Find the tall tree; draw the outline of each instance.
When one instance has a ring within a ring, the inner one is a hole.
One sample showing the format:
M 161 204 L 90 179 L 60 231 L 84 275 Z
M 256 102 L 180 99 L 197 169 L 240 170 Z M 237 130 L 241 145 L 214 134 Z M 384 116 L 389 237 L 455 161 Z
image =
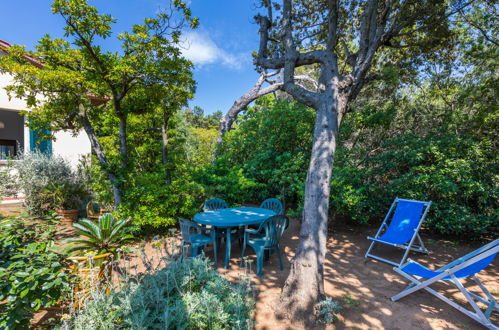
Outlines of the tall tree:
M 53 0 L 52 12 L 61 16 L 65 23 L 65 39 L 53 39 L 47 35 L 42 38 L 33 53 L 20 46 L 11 46 L 8 51 L 9 55 L 0 59 L 0 68 L 13 74 L 14 84 L 6 88 L 10 94 L 27 100 L 28 106 L 34 110 L 27 114 L 33 124 L 54 130 L 70 130 L 76 133 L 84 129 L 89 138 L 96 157 L 112 184 L 115 205 L 121 204 L 124 181 L 129 163 L 127 143 L 127 119 L 130 114 L 148 113 L 168 104 L 183 104 L 192 95 L 195 85 L 191 74 L 192 63 L 182 57 L 179 46 L 180 31 L 187 24 L 195 28 L 199 21 L 192 17 L 189 9 L 181 0 L 173 0 L 170 10 L 162 12 L 153 19 L 145 19 L 143 24 L 133 26 L 131 30 L 114 36 L 122 44 L 119 52 L 106 51 L 102 50 L 103 40 L 113 37 L 111 26 L 117 21 L 108 14 L 100 14 L 94 6 L 88 5 L 87 0 Z M 104 148 L 99 138 L 99 129 L 108 122 L 118 122 L 118 162 L 113 162 L 114 154 Z M 98 106 L 94 99 L 106 100 L 105 106 Z M 34 59 L 43 65 L 32 65 Z
M 262 0 L 261 5 L 265 12 L 255 17 L 259 24 L 260 45 L 256 61 L 259 70 L 283 70 L 283 90 L 298 101 L 316 110 L 316 117 L 311 155 L 306 181 L 303 217 L 298 248 L 292 262 L 291 269 L 281 295 L 280 310 L 290 317 L 308 319 L 313 305 L 324 295 L 324 262 L 326 250 L 330 185 L 333 162 L 339 128 L 343 117 L 347 112 L 349 102 L 355 99 L 364 86 L 382 76 L 384 66 L 389 63 L 417 65 L 417 55 L 434 49 L 450 36 L 447 26 L 449 15 L 463 9 L 466 4 L 459 3 L 450 8 L 445 0 L 414 1 L 378 0 L 354 1 L 322 0 L 318 1 L 296 0 L 286 0 L 280 1 Z M 302 66 L 315 66 L 319 72 L 315 90 L 297 82 L 295 71 Z

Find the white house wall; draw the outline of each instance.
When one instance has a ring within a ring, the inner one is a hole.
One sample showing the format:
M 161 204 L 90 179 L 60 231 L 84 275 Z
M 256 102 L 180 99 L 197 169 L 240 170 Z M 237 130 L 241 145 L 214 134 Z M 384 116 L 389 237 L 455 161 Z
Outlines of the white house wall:
M 82 155 L 89 154 L 91 151 L 91 147 L 90 142 L 86 134 L 83 132 L 76 136 L 72 136 L 69 132 L 61 132 L 63 131 L 54 133 L 55 141 L 52 142 L 52 153 L 57 156 L 62 156 L 75 165 L 77 164 Z M 25 102 L 21 99 L 15 98 L 9 99 L 4 87 L 12 83 L 10 74 L 0 73 L 0 110 L 7 110 L 16 111 L 29 110 Z M 29 129 L 25 126 L 22 132 L 18 132 L 18 135 L 24 136 L 24 147 L 25 151 L 29 151 Z M 12 137 L 13 140 L 18 138 Z
M 10 75 L 6 74 L 0 74 L 0 109 L 15 110 L 23 110 L 28 108 L 25 101 L 21 99 L 15 98 L 9 99 L 7 93 L 3 87 L 7 86 L 11 83 L 11 79 Z
M 52 150 L 53 154 L 63 157 L 69 161 L 70 161 L 73 166 L 77 165 L 81 157 L 91 152 L 91 146 L 90 141 L 87 136 L 85 132 L 80 132 L 80 134 L 74 137 L 68 132 L 61 131 L 54 133 L 55 141 L 52 142 Z

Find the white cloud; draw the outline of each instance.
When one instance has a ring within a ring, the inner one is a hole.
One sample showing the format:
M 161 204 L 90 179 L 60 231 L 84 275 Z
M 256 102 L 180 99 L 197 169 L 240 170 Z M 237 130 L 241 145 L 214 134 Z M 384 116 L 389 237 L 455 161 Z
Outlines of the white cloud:
M 195 65 L 202 66 L 209 64 L 221 64 L 233 69 L 241 69 L 246 56 L 243 54 L 238 55 L 230 53 L 217 46 L 210 36 L 205 33 L 195 32 L 188 32 L 183 35 L 184 41 L 182 45 L 182 52 L 185 57 L 193 62 Z

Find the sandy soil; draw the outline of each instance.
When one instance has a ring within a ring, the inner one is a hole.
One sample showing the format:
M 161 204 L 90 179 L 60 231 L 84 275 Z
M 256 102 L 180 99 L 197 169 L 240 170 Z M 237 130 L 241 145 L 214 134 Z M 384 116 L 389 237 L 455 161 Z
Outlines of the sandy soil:
M 392 270 L 392 266 L 372 259 L 365 260 L 364 255 L 369 243 L 365 236 L 374 234 L 375 229 L 356 229 L 340 228 L 330 234 L 325 272 L 325 293 L 345 305 L 341 315 L 332 328 L 341 329 L 481 329 L 481 325 L 425 291 L 417 292 L 396 302 L 392 302 L 389 298 L 405 288 L 407 282 Z M 253 274 L 252 278 L 257 291 L 257 310 L 256 315 L 257 329 L 300 329 L 304 327 L 275 319 L 274 307 L 290 267 L 289 263 L 297 246 L 299 222 L 292 221 L 283 238 L 285 249 L 284 272 L 279 270 L 277 259 L 274 254 L 264 265 L 264 274 L 261 280 Z M 472 245 L 459 245 L 443 240 L 430 239 L 423 234 L 423 238 L 430 251 L 429 255 L 410 253 L 411 258 L 432 268 L 440 267 L 460 256 L 472 251 L 482 244 Z M 493 265 L 479 274 L 479 278 L 495 296 L 499 298 L 498 264 L 497 259 Z M 237 278 L 241 271 L 238 263 L 240 250 L 235 247 L 233 251 L 230 269 L 218 268 L 221 273 L 231 278 Z M 455 287 L 445 284 L 433 286 L 441 292 L 464 303 L 464 298 Z M 379 248 L 375 250 L 387 258 L 401 258 L 401 250 Z M 477 287 L 474 282 L 466 281 L 466 287 L 476 292 Z M 495 323 L 499 325 L 499 313 L 495 313 Z
M 0 204 L 0 218 L 3 217 L 21 215 L 24 211 L 24 210 L 21 203 L 13 203 L 9 204 Z

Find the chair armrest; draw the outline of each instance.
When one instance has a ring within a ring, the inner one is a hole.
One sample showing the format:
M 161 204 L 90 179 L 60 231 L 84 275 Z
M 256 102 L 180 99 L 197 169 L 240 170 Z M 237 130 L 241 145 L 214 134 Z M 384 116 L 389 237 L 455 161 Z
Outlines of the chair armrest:
M 190 222 L 185 223 L 190 227 L 188 228 L 194 228 L 199 234 L 199 232 L 203 233 L 204 232 L 205 234 L 209 234 L 209 230 L 210 231 L 213 229 L 204 227 L 198 223 Z
M 212 232 L 215 232 L 215 228 L 213 227 L 211 227 L 209 228 L 204 225 L 196 223 L 194 223 L 191 227 L 198 229 L 200 232 L 201 233 L 207 235 L 211 235 Z
M 260 232 L 259 228 L 258 230 L 246 228 L 245 230 L 245 234 L 252 234 L 254 235 L 259 233 Z

